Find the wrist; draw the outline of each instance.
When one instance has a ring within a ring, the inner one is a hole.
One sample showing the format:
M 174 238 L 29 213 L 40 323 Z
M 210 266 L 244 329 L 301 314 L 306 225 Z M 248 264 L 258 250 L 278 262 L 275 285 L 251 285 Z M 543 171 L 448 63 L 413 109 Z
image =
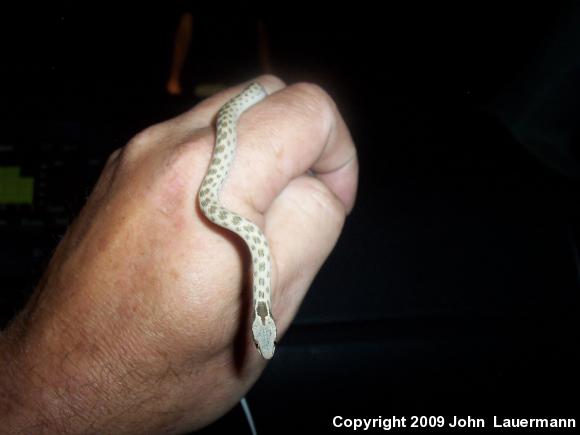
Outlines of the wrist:
M 0 336 L 0 422 L 0 434 L 40 433 L 47 434 L 67 434 L 84 433 L 90 427 L 98 432 L 99 426 L 95 411 L 99 403 L 96 384 L 90 382 L 82 369 L 76 371 L 72 367 L 77 364 L 72 355 L 62 351 L 58 344 L 63 344 L 60 339 L 53 337 L 49 340 L 50 333 L 38 333 L 38 330 L 55 332 L 59 328 L 52 324 L 43 324 L 41 328 L 25 327 L 27 314 L 25 309 Z
M 168 369 L 158 368 L 150 356 L 145 363 L 127 352 L 123 355 L 99 341 L 100 347 L 93 336 L 90 345 L 75 333 L 69 324 L 64 325 L 53 317 L 51 322 L 26 322 L 26 309 L 0 336 L 0 434 L 40 433 L 47 434 L 106 433 L 145 433 L 164 432 L 164 428 L 170 427 L 172 418 L 178 418 L 179 412 L 167 412 L 165 417 L 152 413 L 159 405 L 159 396 L 171 397 L 168 390 L 163 394 Z

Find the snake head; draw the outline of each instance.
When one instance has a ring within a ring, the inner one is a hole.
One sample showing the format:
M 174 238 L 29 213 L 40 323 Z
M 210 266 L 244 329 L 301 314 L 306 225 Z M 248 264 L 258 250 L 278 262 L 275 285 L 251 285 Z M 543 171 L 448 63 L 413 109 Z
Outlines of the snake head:
M 276 328 L 274 321 L 270 315 L 263 317 L 257 316 L 255 317 L 252 325 L 252 329 L 254 341 L 259 352 L 265 359 L 272 359 L 275 350 Z

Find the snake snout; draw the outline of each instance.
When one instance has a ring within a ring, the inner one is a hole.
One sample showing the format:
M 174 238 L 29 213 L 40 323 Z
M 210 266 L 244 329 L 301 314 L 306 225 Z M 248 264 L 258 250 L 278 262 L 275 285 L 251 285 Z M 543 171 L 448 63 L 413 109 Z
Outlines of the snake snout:
M 252 327 L 253 338 L 259 352 L 264 358 L 269 359 L 273 357 L 276 345 L 275 341 L 276 335 L 276 329 L 274 321 L 270 316 L 266 316 L 264 324 L 258 315 L 255 317 Z

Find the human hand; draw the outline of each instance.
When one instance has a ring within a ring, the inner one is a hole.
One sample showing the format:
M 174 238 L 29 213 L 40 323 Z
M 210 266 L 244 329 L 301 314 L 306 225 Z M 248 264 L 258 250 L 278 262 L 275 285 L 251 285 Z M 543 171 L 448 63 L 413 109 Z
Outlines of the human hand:
M 0 340 L 0 415 L 5 423 L 0 432 L 79 433 L 175 433 L 199 428 L 218 418 L 239 401 L 263 371 L 265 363 L 254 347 L 250 329 L 251 293 L 244 287 L 248 256 L 243 241 L 205 220 L 195 199 L 214 145 L 213 119 L 219 107 L 245 87 L 241 85 L 211 97 L 183 115 L 148 128 L 111 155 L 87 203 L 59 245 L 42 280 L 24 311 L 12 323 Z M 287 86 L 271 75 L 257 79 L 271 95 L 242 115 L 238 125 L 238 151 L 232 169 L 221 194 L 222 204 L 259 224 L 269 241 L 273 264 L 273 312 L 280 337 L 285 333 L 314 277 L 335 244 L 347 214 L 354 205 L 358 168 L 355 149 L 347 127 L 330 98 L 315 85 L 302 84 Z

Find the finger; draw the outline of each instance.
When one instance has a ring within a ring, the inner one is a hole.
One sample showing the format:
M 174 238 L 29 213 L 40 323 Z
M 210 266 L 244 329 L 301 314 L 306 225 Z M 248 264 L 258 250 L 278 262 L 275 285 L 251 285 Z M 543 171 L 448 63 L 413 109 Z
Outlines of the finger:
M 345 210 L 350 211 L 355 201 L 358 173 L 358 165 L 355 146 L 345 123 L 332 99 L 319 87 L 309 84 L 298 84 L 286 87 L 270 96 L 242 115 L 238 124 L 238 147 L 230 178 L 223 191 L 224 204 L 228 203 L 237 208 L 247 207 L 249 211 L 264 213 L 283 189 L 295 178 L 311 170 L 340 200 Z
M 186 141 L 196 130 L 210 126 L 219 109 L 229 100 L 239 94 L 252 82 L 257 82 L 261 84 L 269 95 L 285 87 L 284 82 L 278 78 L 272 75 L 264 75 L 222 91 L 204 100 L 188 111 L 172 119 L 153 125 L 142 132 L 133 139 L 134 148 L 147 148 L 148 144 L 157 148 L 161 145 L 167 148 L 171 147 L 176 144 Z M 137 144 L 145 144 L 140 146 Z
M 282 89 L 287 85 L 278 77 L 271 75 L 263 75 L 222 91 L 204 100 L 198 104 L 191 110 L 175 118 L 182 122 L 186 124 L 193 124 L 198 126 L 198 128 L 210 125 L 219 109 L 232 98 L 238 95 L 247 87 L 252 83 L 257 82 L 263 87 L 268 95 L 270 95 Z
M 240 93 L 252 82 L 257 82 L 261 84 L 269 95 L 286 86 L 283 81 L 272 75 L 263 75 L 254 79 L 220 92 L 204 100 L 188 111 L 172 119 L 150 126 L 133 137 L 123 150 L 123 157 L 125 161 L 134 161 L 151 152 L 155 153 L 159 156 L 193 140 L 197 137 L 203 136 L 203 129 L 209 128 L 220 107 L 232 98 Z
M 291 181 L 275 199 L 265 216 L 265 231 L 270 244 L 274 266 L 275 276 L 273 298 L 273 312 L 280 329 L 284 329 L 288 326 L 295 314 L 312 281 L 334 246 L 342 229 L 346 214 L 343 204 L 328 188 L 325 184 L 315 177 L 304 175 Z

